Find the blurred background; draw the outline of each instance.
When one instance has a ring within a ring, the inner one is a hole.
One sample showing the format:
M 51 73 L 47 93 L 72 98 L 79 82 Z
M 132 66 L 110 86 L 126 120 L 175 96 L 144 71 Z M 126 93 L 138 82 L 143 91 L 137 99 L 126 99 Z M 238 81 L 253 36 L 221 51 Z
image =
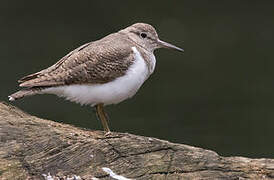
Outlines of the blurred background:
M 152 24 L 157 30 L 161 39 L 186 49 L 184 54 L 174 51 L 164 49 L 156 51 L 157 63 L 156 70 L 133 98 L 114 106 L 108 106 L 106 110 L 110 117 L 110 126 L 113 131 L 133 133 L 139 135 L 155 137 L 178 143 L 183 143 L 213 150 L 224 156 L 232 156 L 265 157 L 274 158 L 274 70 L 274 21 L 273 1 L 207 1 L 203 0 L 183 1 L 108 1 L 104 0 L 96 1 L 40 1 L 2 0 L 0 8 L 0 80 L 1 84 L 0 93 L 0 101 L 7 101 L 7 96 L 19 89 L 17 85 L 17 80 L 25 75 L 36 72 L 53 64 L 70 51 L 87 42 L 96 40 L 136 22 L 144 22 Z M 52 95 L 40 95 L 31 97 L 11 103 L 33 115 L 52 120 L 90 129 L 103 130 L 91 107 L 78 105 Z

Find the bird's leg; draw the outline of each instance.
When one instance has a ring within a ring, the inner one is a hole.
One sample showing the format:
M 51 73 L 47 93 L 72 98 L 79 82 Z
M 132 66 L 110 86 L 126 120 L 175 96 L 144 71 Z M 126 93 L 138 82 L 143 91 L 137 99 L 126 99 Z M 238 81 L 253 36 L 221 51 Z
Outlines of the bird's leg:
M 108 126 L 107 119 L 107 115 L 104 110 L 103 105 L 104 104 L 98 104 L 94 107 L 96 108 L 96 113 L 99 119 L 100 119 L 104 129 L 104 130 L 108 135 L 110 132 L 110 130 Z

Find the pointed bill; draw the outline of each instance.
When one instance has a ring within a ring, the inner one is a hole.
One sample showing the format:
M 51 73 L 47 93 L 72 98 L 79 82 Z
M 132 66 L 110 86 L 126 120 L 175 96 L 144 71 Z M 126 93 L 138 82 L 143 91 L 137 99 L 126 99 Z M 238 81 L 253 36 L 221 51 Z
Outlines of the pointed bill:
M 178 51 L 184 52 L 184 50 L 183 49 L 169 43 L 165 42 L 161 40 L 158 40 L 159 45 L 164 48 L 174 49 Z

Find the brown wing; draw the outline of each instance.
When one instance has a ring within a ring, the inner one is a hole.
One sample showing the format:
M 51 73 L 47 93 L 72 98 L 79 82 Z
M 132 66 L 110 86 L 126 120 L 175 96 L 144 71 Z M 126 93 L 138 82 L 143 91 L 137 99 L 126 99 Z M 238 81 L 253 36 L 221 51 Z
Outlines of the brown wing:
M 26 76 L 19 80 L 21 87 L 47 87 L 64 85 L 75 84 L 81 84 L 88 83 L 92 84 L 97 83 L 105 83 L 110 81 L 125 74 L 125 72 L 128 68 L 133 62 L 133 53 L 130 47 L 126 45 L 126 39 L 116 38 L 117 34 L 112 34 L 98 41 L 86 44 L 74 50 L 64 57 L 54 65 L 46 69 L 36 73 Z
M 46 74 L 55 70 L 56 69 L 66 60 L 72 55 L 78 52 L 86 47 L 92 43 L 90 42 L 91 43 L 87 43 L 72 51 L 65 56 L 52 66 L 48 68 L 43 70 L 36 73 L 31 74 L 23 77 L 24 78 L 19 79 L 18 82 L 21 83 L 34 79 L 38 78 L 44 75 L 45 74 Z

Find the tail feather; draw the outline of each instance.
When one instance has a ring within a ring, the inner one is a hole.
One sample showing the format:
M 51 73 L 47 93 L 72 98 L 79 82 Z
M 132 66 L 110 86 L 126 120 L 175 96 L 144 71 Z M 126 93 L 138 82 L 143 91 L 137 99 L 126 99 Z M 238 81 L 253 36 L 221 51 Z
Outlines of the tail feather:
M 14 101 L 18 99 L 20 99 L 27 96 L 31 96 L 37 94 L 39 94 L 41 92 L 42 88 L 27 88 L 29 89 L 24 89 L 12 94 L 9 96 L 7 97 L 9 97 L 9 101 Z

